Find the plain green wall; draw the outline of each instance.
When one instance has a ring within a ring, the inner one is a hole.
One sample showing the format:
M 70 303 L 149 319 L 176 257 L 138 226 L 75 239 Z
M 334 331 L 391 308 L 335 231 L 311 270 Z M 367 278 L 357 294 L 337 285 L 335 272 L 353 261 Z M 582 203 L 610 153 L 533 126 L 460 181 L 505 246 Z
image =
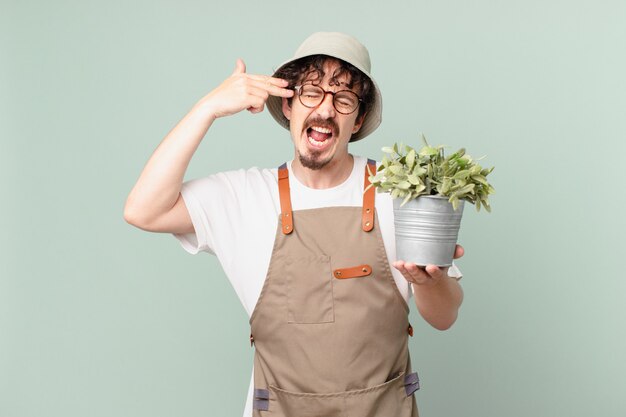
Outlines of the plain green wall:
M 342 1 L 336 2 L 64 1 L 2 1 L 0 9 L 0 183 L 2 192 L 0 210 L 0 417 L 90 417 L 241 416 L 252 364 L 247 317 L 214 256 L 187 254 L 172 236 L 142 232 L 122 220 L 125 199 L 154 148 L 193 104 L 230 74 L 238 57 L 245 59 L 250 73 L 271 73 L 312 31 L 339 30 L 353 34 L 369 47 L 375 76 L 384 94 L 384 122 L 371 137 L 353 146 L 353 152 L 380 159 L 380 148 L 397 140 L 418 145 L 418 132 L 424 132 L 431 142 L 466 148 L 474 156 L 486 155 L 485 165 L 495 165 L 493 214 L 466 210 L 460 241 L 468 251 L 461 261 L 465 299 L 457 324 L 449 331 L 437 332 L 411 313 L 416 335 L 410 342 L 414 362 L 424 383 L 417 396 L 423 417 L 626 416 L 626 359 L 624 249 L 624 156 L 626 149 L 626 3 L 622 1 Z M 288 133 L 276 125 L 267 112 L 255 116 L 245 113 L 216 122 L 192 161 L 186 180 L 237 167 L 274 166 L 292 156 Z

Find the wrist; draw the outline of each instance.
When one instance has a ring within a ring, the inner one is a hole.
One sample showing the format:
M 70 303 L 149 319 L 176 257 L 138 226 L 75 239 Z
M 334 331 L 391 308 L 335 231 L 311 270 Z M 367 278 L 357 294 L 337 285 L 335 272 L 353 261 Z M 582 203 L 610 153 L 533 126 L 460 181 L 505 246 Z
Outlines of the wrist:
M 193 116 L 198 118 L 205 122 L 209 126 L 219 117 L 212 104 L 207 100 L 203 98 L 193 106 L 191 112 Z

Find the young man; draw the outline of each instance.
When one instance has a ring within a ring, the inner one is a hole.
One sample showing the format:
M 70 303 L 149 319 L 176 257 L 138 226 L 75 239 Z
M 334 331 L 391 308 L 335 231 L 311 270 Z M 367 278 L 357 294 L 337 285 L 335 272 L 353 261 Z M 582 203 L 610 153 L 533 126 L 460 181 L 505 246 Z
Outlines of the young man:
M 376 129 L 381 122 L 382 100 L 378 86 L 370 74 L 369 52 L 355 38 L 341 33 L 316 33 L 309 37 L 272 77 L 247 74 L 240 59 L 233 74 L 199 102 L 157 147 L 128 198 L 124 215 L 128 222 L 147 231 L 173 233 L 189 253 L 207 251 L 216 255 L 250 316 L 251 340 L 255 346 L 254 372 L 244 416 L 339 416 L 343 415 L 417 417 L 414 391 L 420 387 L 416 372 L 412 369 L 408 349 L 408 335 L 413 331 L 408 322 L 408 300 L 413 292 L 416 305 L 423 318 L 437 329 L 447 329 L 455 322 L 463 291 L 446 269 L 429 266 L 423 269 L 395 258 L 392 205 L 389 195 L 363 191 L 367 176 L 366 164 L 374 162 L 348 153 L 348 143 L 362 139 Z M 251 169 L 220 173 L 183 183 L 184 173 L 195 150 L 215 119 L 247 110 L 257 114 L 266 106 L 278 123 L 290 131 L 295 152 L 294 159 L 277 169 Z M 464 254 L 459 245 L 455 257 Z

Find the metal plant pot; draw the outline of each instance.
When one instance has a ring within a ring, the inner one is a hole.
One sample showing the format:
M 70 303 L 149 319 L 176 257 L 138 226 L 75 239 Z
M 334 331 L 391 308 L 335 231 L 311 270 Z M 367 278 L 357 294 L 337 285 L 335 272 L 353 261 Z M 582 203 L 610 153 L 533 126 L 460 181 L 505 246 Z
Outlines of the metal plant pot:
M 441 266 L 451 266 L 453 259 L 465 201 L 459 201 L 458 210 L 454 210 L 447 197 L 435 196 L 421 196 L 400 207 L 403 199 L 397 198 L 393 200 L 397 259 L 423 266 L 430 264 Z

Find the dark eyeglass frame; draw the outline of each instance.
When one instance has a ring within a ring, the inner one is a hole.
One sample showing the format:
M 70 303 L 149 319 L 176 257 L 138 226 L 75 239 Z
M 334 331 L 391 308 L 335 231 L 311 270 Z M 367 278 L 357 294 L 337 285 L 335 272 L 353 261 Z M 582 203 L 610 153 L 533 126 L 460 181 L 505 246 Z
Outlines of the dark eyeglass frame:
M 331 91 L 327 91 L 321 87 L 317 85 L 313 84 L 304 84 L 293 87 L 298 96 L 299 100 L 304 107 L 310 108 L 314 108 L 320 105 L 324 100 L 327 94 L 331 94 L 333 97 L 332 103 L 335 110 L 341 114 L 346 115 L 352 114 L 356 111 L 363 100 L 360 96 L 353 91 L 348 89 L 340 90 L 335 92 Z M 357 104 L 353 110 L 347 113 L 342 111 L 338 109 L 335 100 L 337 94 L 343 92 L 347 92 L 352 94 L 357 97 Z M 301 92 L 303 86 L 310 86 L 315 87 L 321 90 L 324 94 L 322 98 L 317 105 L 312 106 L 305 104 L 302 100 L 302 96 Z

